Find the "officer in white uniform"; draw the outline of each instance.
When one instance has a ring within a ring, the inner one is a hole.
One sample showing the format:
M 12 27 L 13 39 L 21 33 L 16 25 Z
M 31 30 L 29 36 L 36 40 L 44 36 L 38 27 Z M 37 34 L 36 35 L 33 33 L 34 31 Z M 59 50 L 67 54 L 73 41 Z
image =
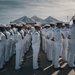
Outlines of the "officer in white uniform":
M 3 35 L 4 27 L 6 27 L 1 24 L 0 27 L 0 69 L 2 69 L 4 64 L 6 63 L 4 63 L 5 59 L 5 46 L 6 38 L 4 34 Z
M 20 32 L 20 31 L 22 27 L 22 26 L 17 25 L 16 27 L 18 30 L 16 34 L 16 60 L 15 65 L 15 69 L 20 69 L 21 68 L 20 64 L 21 66 L 22 60 L 21 62 L 22 58 L 21 54 L 22 52 L 22 36 Z
M 52 51 L 53 47 L 52 44 L 53 46 L 52 42 L 53 34 L 49 24 L 47 24 L 45 25 L 49 27 L 47 29 L 48 31 L 46 33 L 46 45 L 47 49 L 46 47 L 47 59 L 50 61 L 52 61 L 52 53 L 53 49 Z
M 27 27 L 28 37 L 27 35 L 28 38 L 27 40 L 28 42 L 27 46 L 28 44 L 28 51 L 29 49 L 31 44 L 30 40 L 31 42 L 31 34 L 30 25 L 28 25 Z
M 67 61 L 68 57 L 67 58 L 68 54 L 68 42 L 69 32 L 69 28 L 65 27 L 69 25 L 68 23 L 65 23 L 65 25 L 62 32 L 63 38 L 63 48 L 62 53 L 62 57 L 64 61 Z
M 48 46 L 47 53 L 47 57 L 49 61 L 52 61 L 53 60 L 53 56 L 54 46 L 54 42 L 53 38 L 54 38 L 53 36 L 55 25 L 56 24 L 52 22 L 50 25 L 51 26 L 49 31 L 47 32 L 48 42 L 47 40 L 48 44 L 47 48 Z
M 20 25 L 22 26 L 22 28 L 20 32 L 22 37 L 22 45 L 21 56 L 21 60 L 23 63 L 23 58 L 25 50 L 26 44 L 25 46 L 26 40 L 25 42 L 26 38 L 25 40 L 26 33 L 25 28 L 26 23 L 22 22 Z
M 54 63 L 54 68 L 58 69 L 59 67 L 60 69 L 59 59 L 61 47 L 61 30 L 60 32 L 61 25 L 62 23 L 60 21 L 58 24 L 57 22 L 57 27 L 54 31 L 54 57 L 53 58 L 54 62 L 53 65 Z
M 44 28 L 42 32 L 42 40 L 43 38 L 42 42 L 43 46 L 42 44 L 44 52 L 47 53 L 47 48 L 48 50 L 47 43 L 47 39 L 48 41 L 47 37 L 47 33 L 50 29 L 50 25 L 49 24 L 45 24 Z
M 56 23 L 55 22 L 51 22 L 50 24 L 51 28 L 50 28 L 52 33 L 53 39 L 52 37 L 51 42 L 52 48 L 51 46 L 52 54 L 52 63 L 54 63 L 54 58 L 53 60 L 54 56 L 54 32 L 56 27 Z
M 14 53 L 13 54 L 14 50 L 14 32 L 12 28 L 11 27 L 9 31 L 11 35 L 10 39 L 11 41 L 10 52 L 10 57 L 12 57 L 12 56 Z M 10 24 L 9 23 L 9 25 L 10 25 Z
M 9 31 L 8 30 L 8 26 L 6 25 L 4 34 L 7 36 L 6 40 L 5 53 L 5 62 L 9 61 L 10 57 L 10 38 L 11 36 Z
M 45 49 L 45 26 L 41 29 L 42 39 L 42 49 L 46 54 Z
M 40 32 L 39 34 L 40 30 L 40 25 L 39 24 L 35 24 L 35 30 L 32 34 L 32 43 L 33 55 L 33 69 L 38 69 L 39 68 L 38 64 L 37 60 L 38 62 L 38 58 L 40 46 Z
M 15 44 L 16 46 L 16 36 L 17 30 L 16 25 L 18 24 L 14 23 L 15 24 L 11 25 L 12 29 L 14 33 L 13 43 L 14 47 L 13 46 L 14 50 L 13 48 L 13 54 L 15 54 L 15 49 L 16 51 L 15 47 L 16 48 Z
M 69 58 L 69 62 L 68 60 L 69 67 L 75 67 L 74 62 L 75 50 L 75 17 L 73 20 L 73 23 L 70 29 L 69 34 L 69 53 L 70 51 L 68 58 Z

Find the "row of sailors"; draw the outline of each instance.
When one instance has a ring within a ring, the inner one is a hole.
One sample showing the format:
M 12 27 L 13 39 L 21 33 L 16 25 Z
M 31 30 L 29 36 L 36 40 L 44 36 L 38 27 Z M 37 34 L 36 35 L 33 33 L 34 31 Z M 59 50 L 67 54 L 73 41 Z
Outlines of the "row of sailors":
M 68 63 L 70 67 L 74 67 L 74 59 L 75 49 L 74 51 L 75 47 L 74 49 L 75 39 L 74 41 L 75 37 L 75 20 L 74 18 L 73 23 L 72 27 L 70 27 L 70 29 L 68 24 L 65 25 L 66 27 L 63 26 L 62 28 L 62 23 L 57 23 L 56 27 L 55 24 L 51 24 L 51 28 L 50 25 L 46 24 L 46 25 L 43 29 L 43 26 L 41 30 L 40 24 L 35 24 L 35 27 L 27 30 L 26 27 L 26 26 L 27 25 L 23 24 L 16 26 L 16 28 L 11 25 L 11 29 L 10 27 L 0 27 L 0 68 L 4 68 L 3 67 L 5 61 L 9 61 L 9 58 L 14 54 L 12 53 L 16 51 L 16 56 L 15 69 L 20 69 L 21 67 L 20 65 L 22 64 L 23 60 L 24 53 L 30 49 L 27 48 L 29 48 L 31 44 L 32 43 L 33 54 L 33 69 L 37 69 L 39 68 L 38 64 L 37 60 L 38 62 L 38 56 L 41 44 L 40 46 L 40 42 L 42 42 L 42 48 L 47 55 L 47 58 L 50 62 L 51 60 L 55 68 L 59 68 L 60 67 L 59 60 L 59 56 L 62 56 L 63 60 L 68 62 Z M 8 37 L 6 34 L 7 31 Z M 40 37 L 42 37 L 42 41 L 41 39 Z M 12 34 L 10 37 L 11 32 Z M 31 43 L 31 40 L 32 38 L 32 42 Z
M 47 59 L 50 61 L 52 61 L 52 63 L 54 66 L 54 68 L 58 69 L 62 67 L 60 67 L 59 58 L 61 55 L 62 59 L 68 63 L 69 67 L 75 67 L 74 62 L 75 47 L 74 44 L 75 46 L 75 19 L 73 19 L 73 23 L 70 28 L 69 24 L 66 24 L 63 26 L 62 22 L 58 22 L 57 25 L 53 23 L 52 22 L 49 26 L 47 23 L 44 27 L 41 28 L 43 29 L 40 29 L 40 25 L 39 24 L 35 25 L 35 30 L 36 30 L 32 35 L 32 42 L 33 56 L 33 69 L 39 69 L 39 66 L 37 60 L 38 62 L 38 56 L 40 48 L 40 43 L 42 40 L 42 48 L 46 54 L 47 55 Z M 42 39 L 41 41 L 40 36 L 41 34 Z
M 51 24 L 51 28 L 50 25 L 46 25 L 45 28 L 42 29 L 42 36 L 43 34 L 42 39 L 42 47 L 44 51 L 47 55 L 47 58 L 50 62 L 51 60 L 54 66 L 54 68 L 59 68 L 60 67 L 59 60 L 60 55 L 64 61 L 67 61 L 70 67 L 75 67 L 74 64 L 74 53 L 75 53 L 73 49 L 73 51 L 72 52 L 72 48 L 74 49 L 74 47 L 73 48 L 74 45 L 73 41 L 75 41 L 73 38 L 75 38 L 75 33 L 74 35 L 75 31 L 74 29 L 75 27 L 75 20 L 73 20 L 73 24 L 72 27 L 69 27 L 69 24 L 65 24 L 63 27 L 62 23 L 57 23 L 57 25 L 55 28 L 55 24 Z M 71 40 L 72 38 L 73 40 Z
M 2 25 L 1 23 L 0 28 L 0 69 L 2 69 L 5 63 L 8 62 L 11 57 L 16 53 L 15 68 L 16 69 L 20 69 L 21 68 L 20 64 L 21 65 L 23 61 L 23 57 L 26 52 L 28 51 L 31 44 L 31 40 L 30 27 L 27 27 L 25 23 L 21 23 L 20 25 L 16 25 L 15 27 L 15 25 L 11 25 L 11 28 L 10 25 L 6 25 L 4 24 Z

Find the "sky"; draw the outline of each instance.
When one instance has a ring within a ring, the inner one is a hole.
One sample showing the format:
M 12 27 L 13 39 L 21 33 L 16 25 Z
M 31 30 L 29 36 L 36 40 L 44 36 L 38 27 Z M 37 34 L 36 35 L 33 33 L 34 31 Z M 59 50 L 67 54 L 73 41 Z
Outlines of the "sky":
M 59 20 L 63 21 L 67 21 L 67 15 L 68 17 L 68 21 L 69 21 L 71 17 L 75 14 L 75 0 L 0 0 L 0 23 L 5 23 L 5 24 L 10 22 L 11 21 L 15 20 L 23 16 L 26 16 L 31 17 L 35 15 L 44 19 L 48 17 L 49 16 L 51 16 Z

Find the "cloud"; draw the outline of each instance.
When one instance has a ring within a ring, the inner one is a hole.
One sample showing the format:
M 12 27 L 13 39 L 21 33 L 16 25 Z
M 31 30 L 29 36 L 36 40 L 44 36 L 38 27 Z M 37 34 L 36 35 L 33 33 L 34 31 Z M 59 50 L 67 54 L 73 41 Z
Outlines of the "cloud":
M 69 16 L 71 18 L 75 13 L 75 1 L 73 0 L 0 0 L 0 22 L 5 23 L 7 23 L 16 19 L 22 16 L 27 15 L 29 17 L 34 16 L 32 15 L 36 15 L 40 17 L 45 18 L 49 16 L 52 16 L 58 19 L 65 21 L 67 16 Z

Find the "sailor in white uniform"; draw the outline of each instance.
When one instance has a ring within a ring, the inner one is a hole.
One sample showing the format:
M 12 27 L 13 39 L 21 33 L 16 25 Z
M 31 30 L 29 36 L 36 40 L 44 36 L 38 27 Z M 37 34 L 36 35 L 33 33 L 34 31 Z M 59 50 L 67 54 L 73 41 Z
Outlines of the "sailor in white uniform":
M 8 62 L 10 58 L 10 47 L 11 43 L 10 45 L 10 39 L 11 35 L 9 31 L 9 27 L 6 25 L 4 34 L 7 36 L 6 40 L 5 53 L 5 62 Z
M 65 27 L 67 26 L 69 26 L 69 24 L 65 23 L 65 26 L 63 29 L 62 33 L 63 37 L 63 44 L 62 57 L 64 61 L 67 61 L 68 59 L 68 42 L 69 32 L 69 28 Z
M 23 46 L 22 41 L 22 33 L 21 35 L 20 31 L 22 27 L 23 26 L 17 26 L 19 25 L 16 26 L 18 30 L 16 34 L 16 60 L 15 65 L 15 69 L 20 69 L 21 68 L 22 58 L 21 54 L 22 52 L 22 46 L 23 48 L 22 44 Z
M 54 48 L 54 39 L 53 41 L 54 37 L 53 36 L 55 28 L 55 24 L 56 23 L 52 22 L 50 24 L 50 30 L 46 33 L 48 34 L 47 37 L 49 38 L 48 43 L 48 47 L 47 51 L 50 51 L 46 53 L 49 53 L 47 54 L 48 58 L 48 60 L 53 62 L 53 58 L 54 54 L 53 56 Z
M 33 55 L 33 69 L 38 69 L 39 68 L 38 64 L 37 60 L 38 62 L 38 58 L 40 46 L 40 32 L 39 34 L 40 30 L 40 25 L 39 24 L 35 24 L 35 30 L 32 34 L 32 43 Z
M 5 48 L 6 36 L 3 34 L 5 26 L 4 27 L 1 23 L 0 26 L 0 69 L 2 69 L 4 64 L 6 63 L 4 63 L 5 59 Z
M 53 57 L 54 61 L 53 65 L 54 63 L 54 68 L 57 68 L 55 69 L 60 68 L 59 59 L 61 47 L 61 30 L 60 32 L 61 24 L 63 23 L 58 22 L 57 25 L 57 27 L 54 31 L 54 59 Z
M 75 17 L 73 20 L 73 23 L 69 31 L 69 54 L 68 59 L 69 57 L 68 65 L 69 63 L 69 67 L 75 67 L 74 62 L 75 50 Z

